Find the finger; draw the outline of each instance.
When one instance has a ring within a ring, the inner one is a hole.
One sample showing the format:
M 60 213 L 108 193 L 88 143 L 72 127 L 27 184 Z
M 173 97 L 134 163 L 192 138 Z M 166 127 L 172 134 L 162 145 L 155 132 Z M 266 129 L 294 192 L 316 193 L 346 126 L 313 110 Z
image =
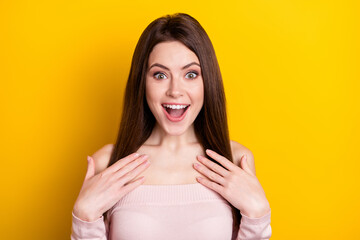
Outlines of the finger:
M 138 153 L 133 153 L 129 155 L 121 159 L 120 159 L 115 163 L 105 170 L 105 171 L 114 172 L 118 171 L 120 169 L 124 166 L 131 162 L 140 157 L 140 154 Z
M 254 175 L 248 164 L 247 160 L 247 156 L 245 155 L 243 155 L 241 159 L 241 164 L 240 164 L 242 169 L 249 174 L 253 175 L 254 177 Z
M 139 186 L 145 181 L 145 177 L 143 176 L 135 180 L 131 182 L 130 182 L 121 188 L 121 191 L 123 195 L 125 195 Z
M 148 155 L 141 155 L 140 157 L 132 161 L 115 172 L 116 176 L 114 176 L 118 178 L 130 172 L 138 166 L 143 163 L 148 159 Z
M 222 176 L 225 177 L 229 175 L 229 171 L 223 167 L 217 164 L 210 160 L 205 157 L 199 155 L 198 157 L 197 155 L 197 160 L 199 161 L 210 169 Z
M 95 174 L 95 168 L 93 158 L 89 156 L 87 156 L 88 165 L 87 167 L 87 171 L 85 176 L 85 180 L 86 180 L 94 176 Z
M 224 189 L 224 187 L 220 185 L 205 178 L 199 177 L 196 178 L 198 182 L 209 188 L 222 195 L 223 195 Z
M 209 149 L 206 149 L 206 153 L 212 158 L 217 161 L 223 166 L 230 171 L 232 171 L 234 170 L 236 166 L 230 161 L 226 158 L 219 154 Z
M 146 161 L 139 165 L 131 171 L 120 177 L 118 181 L 122 184 L 126 184 L 131 181 L 135 178 L 150 166 L 150 163 L 147 159 Z
M 203 165 L 197 164 L 199 163 L 194 163 L 194 165 L 193 165 L 195 169 L 206 177 L 210 180 L 217 183 L 222 185 L 225 184 L 225 180 L 226 181 L 223 177 L 216 173 L 210 170 L 210 169 Z
M 125 184 L 123 187 L 128 186 L 130 184 L 140 180 L 143 180 L 144 183 L 145 179 L 145 176 L 139 176 L 141 177 L 137 177 Z

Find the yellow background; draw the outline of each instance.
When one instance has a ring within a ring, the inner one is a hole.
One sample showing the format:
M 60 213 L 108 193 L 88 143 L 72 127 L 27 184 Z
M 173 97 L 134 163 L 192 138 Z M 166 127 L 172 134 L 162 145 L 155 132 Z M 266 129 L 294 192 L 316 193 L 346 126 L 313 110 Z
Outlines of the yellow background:
M 358 230 L 360 210 L 359 176 L 360 156 L 358 149 L 360 113 L 358 96 L 360 88 L 359 51 L 359 1 L 291 1 L 287 0 L 257 1 L 138 1 L 17 1 L 0 1 L 0 31 L 1 171 L 0 230 L 2 239 L 70 239 L 71 211 L 82 184 L 87 166 L 86 157 L 107 143 L 114 143 L 120 119 L 123 93 L 134 49 L 140 34 L 151 21 L 168 13 L 185 12 L 196 18 L 209 34 L 215 48 L 226 88 L 231 138 L 248 147 L 254 154 L 258 177 L 266 193 L 272 209 L 273 239 L 359 239 Z

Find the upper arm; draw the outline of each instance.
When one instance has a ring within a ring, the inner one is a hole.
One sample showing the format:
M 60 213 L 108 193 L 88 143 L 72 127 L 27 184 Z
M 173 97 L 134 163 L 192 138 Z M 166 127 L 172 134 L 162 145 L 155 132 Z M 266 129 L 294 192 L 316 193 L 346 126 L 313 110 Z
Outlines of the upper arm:
M 240 160 L 243 155 L 246 155 L 247 157 L 247 162 L 249 166 L 249 167 L 255 176 L 256 176 L 256 173 L 254 159 L 253 153 L 247 148 L 239 143 L 235 141 L 231 140 L 230 142 L 232 154 L 234 162 L 234 164 L 240 167 Z
M 103 171 L 107 168 L 113 148 L 113 144 L 107 144 L 105 145 L 94 153 L 91 157 L 94 159 L 95 169 L 95 174 L 97 174 Z

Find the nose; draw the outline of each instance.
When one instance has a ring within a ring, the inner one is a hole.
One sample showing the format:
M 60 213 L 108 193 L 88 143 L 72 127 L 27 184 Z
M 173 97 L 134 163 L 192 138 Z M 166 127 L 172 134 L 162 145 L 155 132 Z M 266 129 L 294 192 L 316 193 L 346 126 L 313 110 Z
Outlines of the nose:
M 166 90 L 166 95 L 175 98 L 177 98 L 183 95 L 183 92 L 180 80 L 178 79 L 172 78 L 169 82 L 169 86 L 167 92 Z

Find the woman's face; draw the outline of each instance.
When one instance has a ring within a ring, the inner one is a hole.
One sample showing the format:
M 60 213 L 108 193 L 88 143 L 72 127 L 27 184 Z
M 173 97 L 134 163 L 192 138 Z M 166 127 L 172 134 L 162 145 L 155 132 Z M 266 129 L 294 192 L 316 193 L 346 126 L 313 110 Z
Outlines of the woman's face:
M 179 41 L 169 41 L 156 44 L 149 56 L 146 80 L 146 99 L 149 107 L 161 128 L 167 133 L 171 135 L 179 135 L 185 132 L 192 124 L 203 106 L 204 96 L 204 89 L 199 60 L 195 54 Z

